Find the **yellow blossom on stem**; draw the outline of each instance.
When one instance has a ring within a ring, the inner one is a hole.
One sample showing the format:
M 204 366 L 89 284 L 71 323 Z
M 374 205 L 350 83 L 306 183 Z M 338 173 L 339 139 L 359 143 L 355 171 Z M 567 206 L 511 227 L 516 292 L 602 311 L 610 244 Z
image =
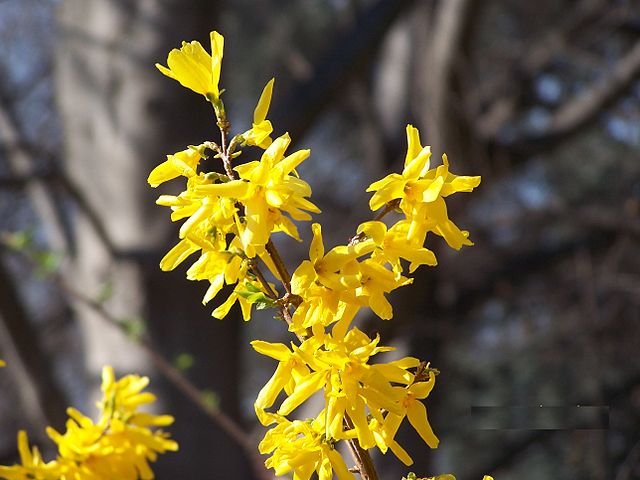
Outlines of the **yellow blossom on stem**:
M 400 414 L 390 411 L 384 421 L 384 429 L 388 437 L 393 438 L 404 418 L 407 417 L 410 423 L 429 447 L 433 448 L 437 448 L 439 441 L 435 435 L 428 421 L 426 408 L 420 400 L 427 398 L 435 383 L 435 375 L 432 371 L 428 371 L 428 381 L 422 381 L 411 384 L 404 391 L 401 403 L 403 412 Z
M 462 231 L 449 219 L 443 198 L 457 192 L 471 192 L 480 182 L 480 177 L 457 176 L 449 172 L 448 158 L 443 154 L 443 165 L 431 170 L 429 160 L 431 155 L 430 146 L 422 147 L 418 130 L 409 124 L 406 129 L 408 146 L 402 174 L 393 173 L 370 185 L 366 191 L 374 193 L 369 203 L 372 210 L 377 210 L 384 205 L 399 201 L 399 207 L 410 223 L 406 238 L 423 245 L 427 232 L 431 231 L 443 237 L 452 248 L 458 249 L 465 245 L 473 245 L 468 238 L 468 232 Z
M 277 477 L 294 470 L 293 478 L 297 480 L 309 480 L 315 471 L 319 480 L 332 480 L 334 471 L 339 480 L 355 480 L 354 476 L 348 469 L 341 455 L 335 450 L 334 439 L 328 438 L 324 435 L 325 427 L 322 422 L 323 414 L 311 421 L 303 421 L 299 420 L 289 421 L 283 418 L 280 423 L 267 432 L 259 447 L 259 451 L 263 454 L 272 453 L 265 463 L 266 467 L 273 468 Z
M 154 188 L 165 182 L 176 178 L 180 176 L 184 176 L 188 178 L 195 176 L 197 173 L 197 167 L 201 159 L 205 157 L 204 152 L 204 144 L 197 146 L 191 146 L 187 149 L 176 153 L 172 155 L 167 155 L 167 160 L 153 169 L 148 178 L 148 183 Z
M 245 144 L 250 145 L 257 146 L 264 149 L 268 148 L 272 142 L 270 135 L 273 131 L 273 127 L 270 121 L 266 119 L 272 96 L 274 81 L 273 77 L 264 88 L 254 112 L 252 128 L 242 134 Z
M 207 53 L 198 41 L 183 42 L 181 49 L 172 49 L 167 58 L 168 68 L 159 64 L 155 66 L 165 75 L 177 81 L 183 86 L 203 95 L 212 101 L 217 101 L 220 94 L 218 86 L 220 75 L 224 44 L 224 38 L 217 31 L 210 32 L 211 54 Z
M 297 228 L 282 212 L 288 213 L 293 220 L 310 220 L 310 215 L 306 211 L 316 213 L 321 212 L 315 205 L 305 198 L 311 195 L 311 190 L 308 184 L 290 173 L 309 156 L 310 150 L 301 150 L 284 157 L 285 152 L 291 140 L 288 134 L 284 134 L 273 142 L 263 154 L 260 161 L 254 161 L 234 167 L 241 179 L 220 183 L 202 185 L 196 188 L 196 193 L 232 198 L 244 206 L 244 215 L 237 217 L 238 232 L 247 256 L 252 257 L 262 252 L 275 228 L 294 238 L 299 239 Z
M 408 231 L 411 224 L 405 220 L 397 222 L 389 229 L 383 222 L 377 221 L 366 222 L 360 225 L 357 230 L 358 234 L 363 234 L 374 241 L 376 247 L 371 258 L 382 263 L 389 263 L 393 268 L 394 272 L 401 273 L 403 270 L 400 263 L 400 259 L 402 258 L 410 262 L 409 273 L 413 273 L 419 266 L 424 265 L 435 266 L 437 262 L 435 255 L 432 251 L 423 247 L 421 243 L 417 243 L 408 238 Z
M 413 384 L 415 377 L 408 369 L 417 368 L 420 363 L 416 358 L 408 357 L 387 363 L 369 365 L 369 359 L 378 353 L 388 351 L 393 348 L 379 346 L 379 337 L 372 339 L 357 328 L 353 328 L 345 334 L 339 327 L 333 334 L 314 335 L 306 340 L 298 347 L 293 344 L 291 349 L 282 344 L 273 344 L 261 341 L 252 342 L 253 347 L 259 352 L 280 361 L 276 371 L 260 392 L 255 404 L 257 416 L 266 425 L 280 421 L 301 405 L 312 395 L 320 390 L 324 391 L 325 405 L 323 412 L 326 438 L 340 439 L 357 438 L 362 448 L 368 449 L 377 446 L 385 453 L 388 447 L 405 459 L 402 448 L 395 442 L 394 437 L 400 422 L 408 415 L 410 422 L 422 436 L 425 431 L 426 413 L 424 419 L 418 418 L 420 406 L 414 406 L 411 400 L 427 397 L 419 388 L 424 388 L 425 382 Z M 274 403 L 284 389 L 287 396 L 274 415 L 266 412 Z M 355 427 L 351 430 L 344 430 L 344 421 L 347 415 Z
M 429 233 L 441 236 L 454 250 L 472 244 L 466 231 L 460 230 L 448 217 L 445 197 L 458 192 L 471 192 L 480 182 L 480 177 L 458 176 L 450 172 L 446 154 L 437 168 L 430 168 L 431 147 L 422 146 L 417 128 L 406 126 L 407 148 L 402 174 L 391 174 L 369 186 L 371 210 L 383 209 L 373 221 L 362 223 L 349 243 L 325 251 L 321 224 L 313 224 L 309 256 L 290 275 L 270 236 L 279 231 L 300 241 L 296 221 L 307 221 L 320 210 L 309 200 L 311 189 L 295 170 L 310 155 L 309 149 L 285 154 L 291 140 L 287 133 L 272 141 L 273 126 L 267 118 L 275 80 L 268 81 L 255 107 L 251 129 L 232 137 L 218 86 L 223 49 L 222 35 L 211 32 L 211 55 L 197 42 L 186 43 L 168 55 L 168 68 L 158 65 L 161 72 L 207 98 L 214 106 L 221 143 L 208 141 L 170 156 L 150 173 L 148 181 L 154 187 L 181 176 L 186 178 L 186 190 L 178 195 L 162 195 L 156 203 L 170 207 L 172 221 L 185 220 L 179 231 L 179 242 L 162 258 L 161 269 L 171 270 L 196 252 L 200 256 L 187 271 L 187 279 L 210 282 L 202 303 L 210 302 L 225 285 L 235 285 L 227 299 L 212 312 L 215 318 L 224 318 L 235 303 L 239 303 L 244 320 L 249 320 L 252 308 L 274 307 L 300 341 L 289 345 L 258 340 L 251 343 L 255 350 L 278 361 L 275 372 L 260 391 L 254 405 L 259 422 L 271 427 L 258 447 L 261 453 L 270 455 L 265 464 L 279 475 L 293 473 L 293 480 L 308 480 L 315 474 L 322 480 L 355 478 L 334 446 L 340 441 L 349 441 L 362 477 L 375 476 L 366 450 L 392 451 L 407 466 L 413 460 L 394 438 L 405 417 L 429 447 L 435 448 L 439 443 L 429 424 L 424 401 L 435 384 L 435 374 L 416 358 L 408 357 L 384 363 L 369 363 L 374 355 L 391 350 L 350 324 L 360 309 L 369 307 L 382 320 L 392 319 L 393 309 L 386 295 L 413 280 L 403 275 L 414 272 L 420 265 L 437 265 L 435 254 L 424 246 Z M 171 449 L 171 441 L 145 428 L 170 424 L 170 418 L 139 415 L 137 405 L 153 399 L 138 392 L 146 385 L 140 378 L 118 384 L 109 370 L 104 376 L 105 393 L 112 403 L 100 403 L 103 414 L 97 423 L 72 410 L 66 434 L 49 433 L 75 463 L 59 463 L 75 479 L 85 478 L 88 465 L 108 478 L 151 478 L 148 463 L 157 452 Z M 314 394 L 322 395 L 325 404 L 316 417 L 305 421 L 288 419 Z M 256 146 L 264 150 L 259 160 L 233 166 L 241 145 Z M 208 148 L 222 161 L 224 173 L 198 171 Z M 389 226 L 380 220 L 394 209 L 404 217 Z M 265 271 L 281 282 L 284 294 L 268 281 Z

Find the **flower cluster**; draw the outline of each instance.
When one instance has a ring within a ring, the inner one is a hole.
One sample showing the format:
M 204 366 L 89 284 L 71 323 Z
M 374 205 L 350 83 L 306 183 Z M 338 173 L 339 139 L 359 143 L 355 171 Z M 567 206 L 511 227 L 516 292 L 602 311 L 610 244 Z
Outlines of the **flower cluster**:
M 60 433 L 49 426 L 46 433 L 57 444 L 58 458 L 46 463 L 36 447 L 30 448 L 26 432 L 20 431 L 18 435 L 18 446 L 21 463 L 10 467 L 0 466 L 0 477 L 9 480 L 25 480 L 29 479 L 50 480 L 109 480 L 117 478 L 123 480 L 145 480 L 155 478 L 148 462 L 156 461 L 158 454 L 178 450 L 178 445 L 164 431 L 151 429 L 173 424 L 173 417 L 140 412 L 139 407 L 155 401 L 155 395 L 143 391 L 149 382 L 148 378 L 130 374 L 116 381 L 112 367 L 104 367 L 102 378 L 103 399 L 97 403 L 100 413 L 97 422 L 70 407 L 67 412 L 70 418 L 66 424 L 66 432 Z
M 166 181 L 182 176 L 187 178 L 186 190 L 177 196 L 161 195 L 157 203 L 172 208 L 171 220 L 175 221 L 188 218 L 179 231 L 180 242 L 160 261 L 162 270 L 172 270 L 192 254 L 200 252 L 200 257 L 187 272 L 189 280 L 207 280 L 210 286 L 203 299 L 204 304 L 211 301 L 226 284 L 237 285 L 225 302 L 213 311 L 213 317 L 224 318 L 235 302 L 239 302 L 245 319 L 250 319 L 251 305 L 260 302 L 269 304 L 268 296 L 259 294 L 263 290 L 251 268 L 256 257 L 261 259 L 275 272 L 275 268 L 265 252 L 272 232 L 280 231 L 300 241 L 298 229 L 292 220 L 310 220 L 309 212 L 318 213 L 319 209 L 306 198 L 312 193 L 309 185 L 298 177 L 294 169 L 310 155 L 309 149 L 286 154 L 291 140 L 287 132 L 274 140 L 270 136 L 273 130 L 270 122 L 266 120 L 274 83 L 273 79 L 266 85 L 255 110 L 252 129 L 234 137 L 225 148 L 212 142 L 207 142 L 167 156 L 167 160 L 153 170 L 148 179 L 151 186 L 156 187 Z M 157 65 L 163 73 L 210 100 L 214 106 L 219 125 L 226 129 L 226 117 L 218 88 L 223 40 L 216 31 L 211 34 L 212 55 L 207 54 L 198 42 L 184 43 L 180 50 L 175 49 L 170 53 L 168 61 L 170 69 Z M 231 168 L 231 160 L 242 153 L 236 149 L 239 144 L 255 146 L 264 150 L 260 159 Z M 225 173 L 198 171 L 201 160 L 206 159 L 209 153 L 224 160 Z
M 185 220 L 179 231 L 180 242 L 161 260 L 161 268 L 170 271 L 194 253 L 200 256 L 187 271 L 188 279 L 209 281 L 204 303 L 211 301 L 225 285 L 234 285 L 229 297 L 212 312 L 214 317 L 223 318 L 237 301 L 247 321 L 253 308 L 274 307 L 298 340 L 288 345 L 257 340 L 251 343 L 256 351 L 279 362 L 273 375 L 261 390 L 254 406 L 260 423 L 270 427 L 259 447 L 261 452 L 271 454 L 266 463 L 279 475 L 293 471 L 295 479 L 307 480 L 315 473 L 322 480 L 331 479 L 334 471 L 341 480 L 355 478 L 335 449 L 336 442 L 347 441 L 359 452 L 376 448 L 385 454 L 389 449 L 408 466 L 413 460 L 394 438 L 405 418 L 432 449 L 439 443 L 429 424 L 423 401 L 433 389 L 437 371 L 415 358 L 407 357 L 385 363 L 371 361 L 372 357 L 391 349 L 350 324 L 360 309 L 369 309 L 384 321 L 394 316 L 387 294 L 412 282 L 410 276 L 420 265 L 436 266 L 436 255 L 424 246 L 429 234 L 441 236 L 454 250 L 473 243 L 449 218 L 445 198 L 457 192 L 471 192 L 480 182 L 480 177 L 457 176 L 449 171 L 448 158 L 443 154 L 441 165 L 430 168 L 430 147 L 422 146 L 417 128 L 407 125 L 407 151 L 402 174 L 391 174 L 369 186 L 371 211 L 378 212 L 374 220 L 360 224 L 349 243 L 325 250 L 321 224 L 313 223 L 309 256 L 290 274 L 270 237 L 277 231 L 301 240 L 295 221 L 307 221 L 320 210 L 309 200 L 311 189 L 295 170 L 310 155 L 309 149 L 286 153 L 291 140 L 287 132 L 272 140 L 273 126 L 267 118 L 275 81 L 269 80 L 258 101 L 251 129 L 231 137 L 219 84 L 224 41 L 216 31 L 211 33 L 211 55 L 197 42 L 186 43 L 169 53 L 168 68 L 158 65 L 161 72 L 204 97 L 212 104 L 221 136 L 220 145 L 210 140 L 171 155 L 151 172 L 148 180 L 152 187 L 181 176 L 186 178 L 186 190 L 176 196 L 161 195 L 157 203 L 172 208 L 171 220 Z M 324 404 L 317 416 L 303 421 L 290 417 L 315 393 L 323 396 Z M 238 148 L 249 145 L 263 151 L 259 158 L 234 166 L 233 162 L 244 152 Z M 221 160 L 222 171 L 215 172 L 203 161 L 210 156 Z M 395 211 L 396 223 L 384 223 L 382 218 Z M 265 274 L 270 274 L 279 285 L 269 282 Z

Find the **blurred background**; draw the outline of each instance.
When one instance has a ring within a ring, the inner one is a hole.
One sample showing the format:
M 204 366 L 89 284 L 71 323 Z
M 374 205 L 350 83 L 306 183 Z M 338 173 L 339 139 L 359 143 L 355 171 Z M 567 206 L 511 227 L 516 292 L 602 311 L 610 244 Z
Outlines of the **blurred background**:
M 399 479 L 410 470 L 422 476 L 451 472 L 460 480 L 477 480 L 490 473 L 498 479 L 631 480 L 640 477 L 640 2 L 630 0 L 138 0 L 0 0 L 0 356 L 10 364 L 0 371 L 0 464 L 12 464 L 17 458 L 16 431 L 23 428 L 47 456 L 53 455 L 44 425 L 63 426 L 67 404 L 91 413 L 102 364 L 113 364 L 120 375 L 133 372 L 148 374 L 163 410 L 177 417 L 172 430 L 182 449 L 159 460 L 156 478 L 263 478 L 250 451 L 265 431 L 255 423 L 251 402 L 276 365 L 246 347 L 250 340 L 288 341 L 287 331 L 266 312 L 243 324 L 235 311 L 221 323 L 199 302 L 207 287 L 184 279 L 185 268 L 162 274 L 157 263 L 176 240 L 177 227 L 154 201 L 158 194 L 178 191 L 180 181 L 154 192 L 145 182 L 149 171 L 170 153 L 218 137 L 210 105 L 154 69 L 180 41 L 198 39 L 208 48 L 208 31 L 216 29 L 226 37 L 222 84 L 234 132 L 246 130 L 262 86 L 274 75 L 276 82 L 270 118 L 278 135 L 289 130 L 297 148 L 312 148 L 312 156 L 299 171 L 311 185 L 329 246 L 347 241 L 357 224 L 371 218 L 364 189 L 373 181 L 401 167 L 405 151 L 405 123 L 418 125 L 436 160 L 446 150 L 454 173 L 484 177 L 476 192 L 451 198 L 450 217 L 470 233 L 475 246 L 453 253 L 437 238 L 427 245 L 438 254 L 439 266 L 420 271 L 413 286 L 395 292 L 393 322 L 361 317 L 362 328 L 405 353 L 428 360 L 442 372 L 426 406 L 442 446 L 431 452 L 408 427 L 400 439 L 417 462 L 408 469 L 389 455 L 375 457 L 383 479 Z M 220 424 L 218 408 L 250 433 L 245 449 Z M 307 245 L 276 238 L 292 266 L 307 256 Z M 195 393 L 166 375 L 178 371 L 201 392 Z

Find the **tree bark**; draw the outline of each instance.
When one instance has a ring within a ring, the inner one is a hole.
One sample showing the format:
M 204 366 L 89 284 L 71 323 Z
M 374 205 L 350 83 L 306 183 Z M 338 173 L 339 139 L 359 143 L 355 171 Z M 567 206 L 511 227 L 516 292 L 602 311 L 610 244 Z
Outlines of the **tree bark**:
M 97 295 L 107 281 L 114 285 L 108 307 L 122 319 L 144 319 L 151 337 L 170 358 L 184 352 L 194 355 L 196 363 L 189 376 L 201 388 L 214 390 L 220 397 L 222 409 L 234 416 L 237 412 L 237 321 L 216 322 L 208 318 L 208 312 L 200 305 L 201 289 L 184 278 L 184 271 L 168 274 L 159 271 L 158 261 L 176 240 L 175 230 L 164 210 L 154 205 L 156 194 L 145 182 L 149 171 L 169 154 L 211 137 L 215 127 L 211 107 L 158 73 L 153 63 L 165 63 L 167 53 L 183 40 L 199 39 L 208 49 L 208 32 L 215 28 L 217 2 L 161 0 L 66 0 L 59 6 L 59 41 L 56 54 L 57 97 L 65 131 L 65 158 L 67 174 L 87 203 L 73 215 L 75 239 L 74 271 L 75 285 L 88 295 Z M 177 393 L 169 390 L 161 408 L 177 417 L 171 430 L 182 449 L 163 458 L 161 478 L 249 478 L 240 450 Z M 77 313 L 84 339 L 89 378 L 97 381 L 103 364 L 112 364 L 121 374 L 130 372 L 151 373 L 144 353 L 92 312 L 78 304 Z M 110 241 L 106 243 L 94 226 L 97 217 Z M 160 386 L 155 376 L 152 387 L 156 392 Z

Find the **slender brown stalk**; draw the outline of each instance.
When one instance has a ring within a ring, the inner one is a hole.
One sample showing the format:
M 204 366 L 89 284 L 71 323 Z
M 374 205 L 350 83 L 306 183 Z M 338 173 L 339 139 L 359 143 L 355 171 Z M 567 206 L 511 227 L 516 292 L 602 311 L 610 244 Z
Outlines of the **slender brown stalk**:
M 396 199 L 391 201 L 387 203 L 383 209 L 374 217 L 373 221 L 379 221 L 383 219 L 387 214 L 393 211 L 399 207 L 400 201 Z M 364 233 L 358 233 L 350 239 L 348 245 L 351 246 L 363 240 L 365 237 Z
M 270 239 L 266 245 L 266 250 L 269 255 L 273 261 L 276 268 L 281 281 L 287 293 L 291 295 L 291 276 L 279 253 L 277 249 Z
M 376 470 L 369 452 L 361 447 L 357 439 L 352 439 L 347 441 L 351 453 L 356 465 L 357 470 L 363 480 L 379 480 Z M 344 422 L 346 427 L 353 430 L 354 426 L 350 417 L 346 413 Z

